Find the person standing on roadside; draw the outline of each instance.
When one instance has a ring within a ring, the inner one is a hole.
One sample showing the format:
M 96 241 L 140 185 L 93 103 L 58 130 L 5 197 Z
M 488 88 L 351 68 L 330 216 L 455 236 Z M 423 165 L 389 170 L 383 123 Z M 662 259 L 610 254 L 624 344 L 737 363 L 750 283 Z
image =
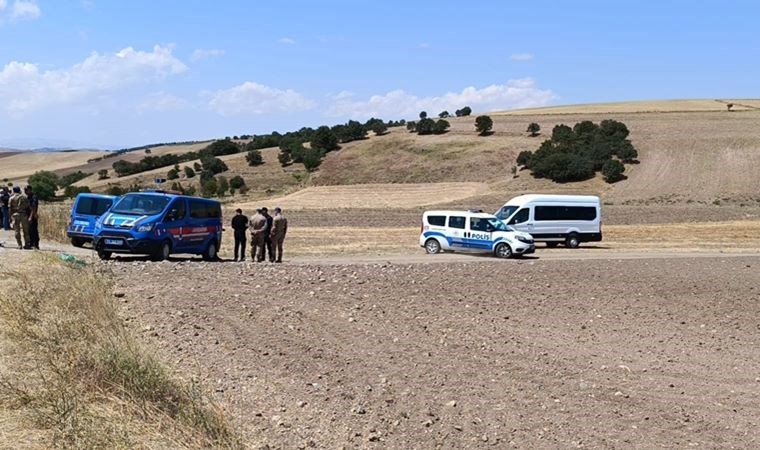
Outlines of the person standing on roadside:
M 274 210 L 275 215 L 274 215 L 272 228 L 270 236 L 271 237 L 273 254 L 276 263 L 281 263 L 283 254 L 283 245 L 286 233 L 287 233 L 287 219 L 282 215 L 282 211 L 280 207 L 276 207 Z
M 265 237 L 264 235 L 267 222 L 265 217 L 262 213 L 262 209 L 257 209 L 255 215 L 250 219 L 251 241 L 251 259 L 255 262 L 260 262 L 264 260 L 264 253 Z
M 234 231 L 234 260 L 238 262 L 238 255 L 240 255 L 239 261 L 245 261 L 246 245 L 246 231 L 248 227 L 248 217 L 243 214 L 241 209 L 236 209 L 236 214 L 231 221 L 231 225 Z
M 13 186 L 13 193 L 10 197 L 9 202 L 9 208 L 11 216 L 13 220 L 13 229 L 15 232 L 15 236 L 17 243 L 19 249 L 31 249 L 30 245 L 28 227 L 28 217 L 27 212 L 29 208 L 28 198 L 22 193 L 19 186 Z M 22 247 L 22 232 L 24 240 Z
M 38 213 L 39 200 L 37 196 L 30 185 L 27 185 L 25 189 L 25 194 L 27 197 L 29 206 L 27 210 L 29 225 L 29 247 L 39 250 L 39 244 Z
M 273 262 L 275 261 L 273 252 L 271 234 L 273 223 L 273 219 L 271 215 L 270 216 L 266 207 L 262 207 L 262 213 L 266 219 L 266 224 L 264 234 L 264 248 L 269 255 L 269 261 Z M 266 259 L 266 254 L 262 254 L 262 259 Z
M 8 231 L 12 228 L 10 225 L 11 221 L 9 209 L 9 205 L 10 193 L 7 187 L 3 186 L 0 190 L 0 206 L 2 213 L 2 222 L 0 225 L 4 230 Z

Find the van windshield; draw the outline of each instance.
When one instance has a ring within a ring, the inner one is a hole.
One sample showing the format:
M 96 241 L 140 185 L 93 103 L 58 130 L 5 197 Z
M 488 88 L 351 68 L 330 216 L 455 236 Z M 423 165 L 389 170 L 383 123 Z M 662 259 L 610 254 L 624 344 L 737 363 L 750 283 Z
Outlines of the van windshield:
M 111 213 L 133 215 L 155 215 L 161 213 L 171 199 L 163 196 L 147 194 L 126 194 L 111 210 Z
M 493 228 L 494 231 L 513 231 L 513 229 L 507 225 L 506 224 L 506 223 L 501 220 L 495 219 L 489 219 L 489 223 Z
M 501 220 L 505 220 L 512 216 L 514 213 L 519 207 L 517 206 L 506 205 L 508 206 L 504 206 L 498 211 L 494 214 L 497 218 Z

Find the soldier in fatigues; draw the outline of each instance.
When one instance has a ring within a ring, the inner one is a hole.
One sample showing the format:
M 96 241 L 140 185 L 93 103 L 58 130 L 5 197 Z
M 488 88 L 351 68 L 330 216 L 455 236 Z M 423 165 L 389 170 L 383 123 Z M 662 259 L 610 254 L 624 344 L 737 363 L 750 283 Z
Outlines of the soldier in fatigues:
M 264 206 L 261 211 L 266 220 L 266 225 L 264 233 L 265 242 L 263 247 L 266 253 L 262 252 L 261 256 L 262 260 L 266 258 L 268 253 L 270 262 L 274 262 L 275 260 L 273 252 L 273 248 L 272 244 L 271 235 L 273 220 L 272 216 L 268 214 L 268 209 Z
M 261 213 L 261 209 L 257 209 L 255 215 L 250 219 L 251 241 L 251 257 L 252 261 L 261 262 L 264 258 L 265 233 L 267 222 L 266 217 Z
M 274 210 L 275 215 L 273 219 L 273 223 L 271 232 L 272 250 L 272 255 L 277 257 L 275 262 L 280 263 L 282 262 L 283 248 L 284 239 L 287 232 L 287 219 L 282 214 L 281 208 L 277 207 Z
M 24 192 L 27 197 L 29 206 L 27 211 L 29 227 L 28 228 L 29 237 L 28 246 L 35 249 L 39 249 L 39 243 L 38 214 L 39 201 L 31 186 L 26 186 Z
M 17 243 L 19 249 L 31 249 L 28 228 L 28 215 L 29 203 L 27 198 L 21 191 L 20 186 L 13 186 L 13 193 L 9 200 L 9 206 L 10 212 L 13 222 L 13 228 L 15 232 L 15 236 Z M 24 241 L 22 247 L 22 231 Z

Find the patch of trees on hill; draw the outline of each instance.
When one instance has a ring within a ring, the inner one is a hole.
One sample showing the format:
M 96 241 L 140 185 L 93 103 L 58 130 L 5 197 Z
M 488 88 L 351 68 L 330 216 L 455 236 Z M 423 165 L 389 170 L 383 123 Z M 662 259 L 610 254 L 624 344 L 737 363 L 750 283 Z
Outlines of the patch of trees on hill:
M 637 162 L 638 152 L 627 138 L 630 133 L 625 124 L 614 120 L 605 120 L 598 124 L 588 121 L 579 122 L 572 127 L 562 124 L 554 127 L 551 138 L 544 141 L 535 152 L 523 151 L 517 156 L 517 163 L 526 167 L 536 178 L 547 178 L 557 182 L 581 181 L 594 177 L 596 172 L 601 171 L 606 181 L 612 183 L 625 178 L 623 174 L 625 168 L 624 164 Z
M 78 188 L 71 186 L 75 183 L 89 176 L 91 174 L 80 171 L 61 176 L 49 171 L 39 171 L 28 177 L 28 183 L 36 194 L 40 200 L 47 201 L 55 199 L 57 188 L 65 188 L 65 195 L 69 196 L 70 192 L 76 192 Z

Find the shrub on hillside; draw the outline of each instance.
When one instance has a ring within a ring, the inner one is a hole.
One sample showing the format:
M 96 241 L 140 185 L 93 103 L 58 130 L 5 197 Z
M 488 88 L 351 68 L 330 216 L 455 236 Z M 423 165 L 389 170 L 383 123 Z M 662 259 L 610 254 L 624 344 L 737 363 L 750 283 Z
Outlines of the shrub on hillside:
M 65 187 L 75 183 L 91 175 L 91 173 L 86 173 L 79 170 L 79 171 L 62 176 L 59 178 L 58 187 Z
M 625 178 L 623 174 L 625 167 L 623 163 L 617 160 L 610 160 L 605 162 L 602 168 L 602 173 L 604 178 L 606 182 L 610 183 L 614 183 L 621 180 Z
M 263 158 L 260 150 L 256 149 L 247 151 L 246 158 L 249 166 L 257 166 L 263 164 Z
M 489 116 L 485 115 L 481 115 L 476 118 L 475 123 L 475 127 L 477 132 L 482 136 L 487 136 L 492 129 L 493 125 L 493 121 Z
M 435 122 L 435 123 L 433 127 L 433 133 L 436 134 L 442 134 L 447 132 L 450 127 L 450 123 L 444 119 L 440 119 Z
M 339 149 L 338 138 L 330 128 L 326 126 L 320 126 L 315 131 L 311 140 L 311 147 L 320 149 L 326 152 L 328 152 Z
M 119 185 L 113 185 L 109 184 L 105 192 L 107 195 L 118 196 L 124 195 L 128 191 Z
M 534 137 L 538 135 L 540 130 L 540 125 L 537 123 L 533 122 L 528 125 L 527 132 L 529 132 L 531 137 Z
M 303 155 L 303 164 L 307 171 L 311 172 L 315 170 L 320 166 L 323 155 L 318 149 L 307 149 Z
M 231 178 L 229 182 L 229 186 L 233 189 L 239 189 L 246 185 L 244 180 L 241 176 L 237 175 L 232 178 Z
M 33 191 L 40 200 L 48 201 L 54 199 L 56 191 L 58 187 L 59 179 L 55 173 L 48 171 L 39 171 L 36 172 L 28 178 L 28 184 L 32 187 Z
M 553 127 L 551 138 L 543 142 L 535 152 L 523 151 L 518 155 L 517 163 L 526 166 L 535 177 L 551 179 L 558 182 L 579 181 L 593 177 L 596 172 L 602 170 L 604 177 L 610 182 L 618 181 L 624 170 L 623 162 L 634 162 L 638 153 L 627 138 L 629 133 L 625 124 L 612 120 L 605 120 L 598 125 L 590 121 L 579 122 L 572 128 L 563 124 Z M 614 160 L 616 155 L 621 161 Z M 605 174 L 605 167 L 609 175 Z
M 230 186 L 227 179 L 223 176 L 219 176 L 217 180 L 217 192 L 216 192 L 219 197 L 221 197 L 225 196 L 230 187 Z
M 423 135 L 432 134 L 434 131 L 435 125 L 435 121 L 431 119 L 427 118 L 423 118 L 416 123 L 416 131 L 419 135 Z
M 447 111 L 445 110 L 440 113 L 439 113 L 438 117 L 441 118 L 446 118 L 450 117 L 450 113 Z
M 195 171 L 193 168 L 186 166 L 184 167 L 184 171 L 186 178 L 193 178 L 195 175 Z
M 217 180 L 213 176 L 203 181 L 202 180 L 201 189 L 201 194 L 203 197 L 210 198 L 217 194 L 218 187 Z
M 76 186 L 70 185 L 65 187 L 64 192 L 64 196 L 68 198 L 72 198 L 76 197 L 80 193 L 90 193 L 91 191 L 88 186 Z
M 412 132 L 416 132 L 417 128 L 417 123 L 414 121 L 410 121 L 406 123 L 406 127 L 407 131 Z
M 98 171 L 98 179 L 100 180 L 107 179 L 109 178 L 107 169 L 102 169 Z
M 463 117 L 468 116 L 470 115 L 472 111 L 470 107 L 466 106 L 463 108 L 455 111 L 456 118 L 457 117 Z

